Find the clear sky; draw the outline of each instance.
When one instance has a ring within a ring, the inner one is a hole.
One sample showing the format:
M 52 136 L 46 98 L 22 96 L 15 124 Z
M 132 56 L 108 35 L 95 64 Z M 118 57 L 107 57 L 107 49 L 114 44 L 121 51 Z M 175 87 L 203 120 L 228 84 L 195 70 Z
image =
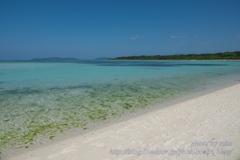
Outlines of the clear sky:
M 48 57 L 74 57 L 82 59 L 91 59 L 99 57 L 110 57 L 140 55 L 157 55 L 201 53 L 210 53 L 240 50 L 240 0 L 0 0 L 0 59 L 4 60 L 15 59 L 26 59 Z

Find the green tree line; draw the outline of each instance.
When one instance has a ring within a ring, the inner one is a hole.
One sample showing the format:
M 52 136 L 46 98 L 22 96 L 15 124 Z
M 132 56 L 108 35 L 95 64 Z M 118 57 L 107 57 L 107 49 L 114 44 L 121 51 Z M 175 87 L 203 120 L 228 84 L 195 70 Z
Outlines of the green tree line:
M 217 53 L 213 53 L 195 54 L 190 54 L 172 55 L 162 55 L 148 56 L 144 55 L 140 56 L 136 56 L 120 57 L 114 58 L 108 60 L 240 60 L 240 51 L 234 51 L 236 52 L 231 52 Z

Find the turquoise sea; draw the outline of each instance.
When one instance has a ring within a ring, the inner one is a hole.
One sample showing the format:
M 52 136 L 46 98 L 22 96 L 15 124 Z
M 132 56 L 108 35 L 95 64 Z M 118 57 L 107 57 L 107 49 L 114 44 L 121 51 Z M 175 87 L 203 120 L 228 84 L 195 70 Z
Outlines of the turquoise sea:
M 4 155 L 7 151 L 20 148 L 24 149 L 35 144 L 43 143 L 49 140 L 53 140 L 59 135 L 77 131 L 85 131 L 112 121 L 117 119 L 122 116 L 147 108 L 155 104 L 173 100 L 175 98 L 183 96 L 203 90 L 211 89 L 213 87 L 222 87 L 240 82 L 240 62 L 208 61 L 104 61 L 79 60 L 77 61 L 0 61 L 0 153 Z

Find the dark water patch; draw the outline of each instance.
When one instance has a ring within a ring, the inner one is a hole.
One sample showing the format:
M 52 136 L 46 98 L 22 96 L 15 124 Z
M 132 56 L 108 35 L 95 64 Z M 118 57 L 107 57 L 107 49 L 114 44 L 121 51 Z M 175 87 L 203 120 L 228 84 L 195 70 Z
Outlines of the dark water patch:
M 187 63 L 179 62 L 171 62 L 153 61 L 81 61 L 77 63 L 86 64 L 94 64 L 100 66 L 140 66 L 157 67 L 171 67 L 188 66 L 227 66 L 227 64 L 223 64 L 209 63 L 199 63 L 192 62 L 194 63 L 185 62 Z
M 41 90 L 28 88 L 24 88 L 22 89 L 16 89 L 6 90 L 0 91 L 0 95 L 8 94 L 12 95 L 23 94 L 36 94 L 44 92 Z
M 43 89 L 46 91 L 48 90 L 53 91 L 55 90 L 55 91 L 59 90 L 63 90 L 67 89 L 71 90 L 72 89 L 89 89 L 93 88 L 93 85 L 87 84 L 84 84 L 80 85 L 72 85 L 60 87 L 53 87 Z
M 89 89 L 93 88 L 93 85 L 85 84 L 87 85 L 81 85 L 69 86 L 65 88 L 69 89 Z
M 227 74 L 220 73 L 216 74 L 219 76 L 223 76 Z
M 223 64 L 176 64 L 179 66 L 227 66 L 229 65 Z
M 51 91 L 58 90 L 60 89 L 60 87 L 51 87 L 47 90 L 53 90 Z
M 6 90 L 5 88 L 0 88 L 0 95 L 4 95 L 6 94 L 10 95 L 27 94 L 36 94 L 45 93 L 49 91 L 59 91 L 69 89 L 67 90 L 78 89 L 89 89 L 96 88 L 92 86 L 94 85 L 85 84 L 87 85 L 76 85 L 68 86 L 58 87 L 42 88 L 35 89 L 35 88 L 28 87 L 22 88 L 18 88 Z

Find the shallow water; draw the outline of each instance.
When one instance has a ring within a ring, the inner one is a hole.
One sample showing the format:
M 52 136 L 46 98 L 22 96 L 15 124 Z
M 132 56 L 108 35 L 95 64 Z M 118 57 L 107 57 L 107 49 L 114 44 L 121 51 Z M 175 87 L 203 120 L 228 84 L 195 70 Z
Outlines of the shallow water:
M 70 132 L 75 129 L 87 130 L 105 123 L 122 116 L 149 106 L 171 100 L 175 97 L 183 96 L 204 88 L 210 88 L 216 86 L 222 86 L 240 81 L 240 62 L 194 61 L 83 61 L 51 62 L 14 61 L 10 62 L 2 61 L 0 63 L 0 135 L 0 150 L 1 154 L 16 148 L 27 148 L 33 144 L 44 142 L 48 139 L 54 139 L 56 135 Z

